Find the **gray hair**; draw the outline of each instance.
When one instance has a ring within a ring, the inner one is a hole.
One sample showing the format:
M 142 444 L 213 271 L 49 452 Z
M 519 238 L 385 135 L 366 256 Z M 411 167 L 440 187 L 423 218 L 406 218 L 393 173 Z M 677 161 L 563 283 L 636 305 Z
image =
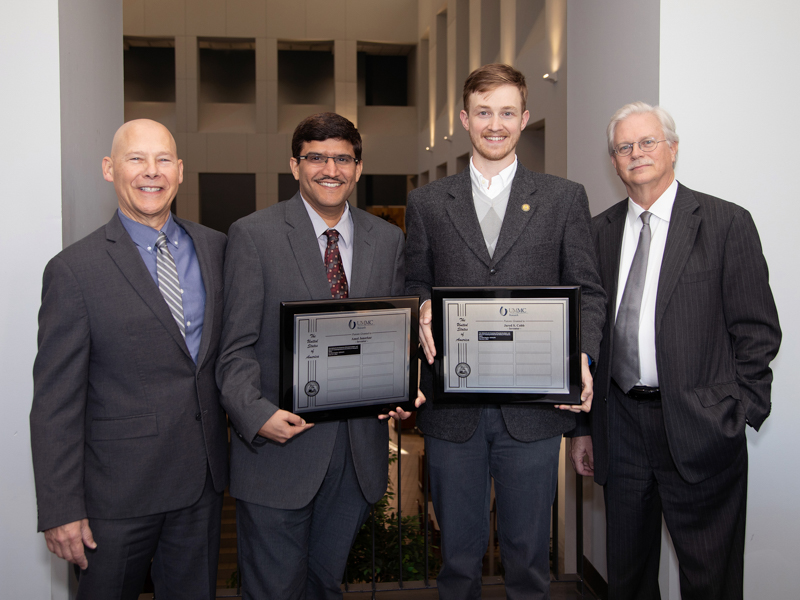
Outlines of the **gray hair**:
M 679 137 L 676 131 L 675 123 L 672 117 L 666 110 L 659 106 L 654 107 L 641 101 L 637 101 L 626 105 L 621 108 L 613 115 L 607 129 L 608 147 L 609 154 L 613 157 L 615 155 L 614 146 L 614 137 L 617 124 L 634 114 L 653 114 L 660 122 L 665 138 L 670 144 L 679 142 Z

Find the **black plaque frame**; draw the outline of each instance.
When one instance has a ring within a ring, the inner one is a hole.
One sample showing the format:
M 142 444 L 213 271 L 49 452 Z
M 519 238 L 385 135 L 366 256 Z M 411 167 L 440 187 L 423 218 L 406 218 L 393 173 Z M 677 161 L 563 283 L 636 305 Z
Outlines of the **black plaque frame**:
M 402 297 L 382 297 L 358 299 L 281 302 L 280 337 L 280 408 L 295 413 L 296 409 L 294 402 L 294 326 L 295 316 L 305 314 L 319 314 L 354 311 L 368 315 L 371 311 L 401 308 L 410 309 L 411 313 L 407 362 L 409 375 L 408 398 L 401 402 L 393 402 L 364 400 L 364 406 L 352 406 L 312 411 L 305 411 L 298 413 L 308 422 L 317 422 L 382 415 L 399 407 L 407 411 L 414 411 L 418 385 L 418 362 L 417 357 L 418 337 L 419 298 L 415 296 Z
M 437 352 L 433 363 L 435 403 L 475 404 L 528 403 L 581 404 L 580 309 L 581 295 L 580 286 L 546 286 L 524 287 L 436 287 L 432 288 L 433 334 Z M 452 299 L 477 300 L 488 298 L 527 299 L 536 298 L 566 299 L 568 303 L 568 358 L 569 362 L 568 377 L 569 394 L 544 394 L 508 392 L 445 392 L 444 377 L 444 360 L 446 347 L 444 343 L 444 298 Z

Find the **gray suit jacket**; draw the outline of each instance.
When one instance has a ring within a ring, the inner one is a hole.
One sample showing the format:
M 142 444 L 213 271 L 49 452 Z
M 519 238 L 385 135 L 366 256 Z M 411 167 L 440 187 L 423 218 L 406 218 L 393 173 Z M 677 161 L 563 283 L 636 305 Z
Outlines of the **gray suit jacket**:
M 781 336 L 777 312 L 768 281 L 768 271 L 752 216 L 739 206 L 679 185 L 673 209 L 659 278 L 656 303 L 656 358 L 666 430 L 671 454 L 682 477 L 691 484 L 707 479 L 727 467 L 745 446 L 746 420 L 757 430 L 770 413 L 772 372 L 768 365 L 778 352 Z M 608 402 L 620 253 L 628 200 L 624 200 L 594 218 L 593 227 L 603 285 L 610 299 L 595 382 L 595 397 L 589 423 L 583 422 L 575 434 L 593 434 L 595 481 L 605 484 L 609 469 L 609 420 L 614 418 L 615 406 Z
M 45 267 L 39 323 L 39 349 L 34 365 L 34 398 L 30 417 L 33 458 L 39 514 L 39 531 L 88 517 L 110 519 L 136 517 L 183 508 L 197 501 L 203 489 L 209 468 L 218 493 L 227 485 L 227 426 L 214 376 L 222 316 L 222 273 L 226 236 L 195 223 L 176 219 L 193 240 L 206 292 L 204 323 L 197 365 L 193 362 L 180 331 L 136 247 L 115 212 L 108 224 L 59 253 Z
M 231 495 L 244 501 L 280 509 L 296 509 L 309 504 L 319 488 L 326 473 L 336 437 L 338 422 L 321 423 L 281 445 L 258 435 L 260 428 L 279 408 L 279 350 L 280 302 L 331 299 L 330 287 L 312 224 L 298 191 L 293 198 L 243 218 L 230 227 L 225 269 L 225 310 L 223 334 L 217 373 L 224 405 L 229 414 L 236 435 L 232 437 L 231 472 Z M 404 239 L 400 229 L 359 209 L 351 207 L 354 229 L 353 263 L 349 292 L 351 298 L 401 295 L 403 290 L 404 265 Z M 388 470 L 388 431 L 386 423 L 373 417 L 348 421 L 351 448 L 357 475 L 364 496 L 370 503 L 379 500 L 386 490 Z
M 489 256 L 474 207 L 469 168 L 456 175 L 438 180 L 409 194 L 406 222 L 408 238 L 406 292 L 428 300 L 433 286 L 537 286 L 582 285 L 581 325 L 582 351 L 597 358 L 605 312 L 605 295 L 601 286 L 591 236 L 588 200 L 583 186 L 558 177 L 532 172 L 518 164 L 500 234 L 493 257 Z M 451 407 L 436 404 L 432 389 L 432 372 L 423 359 L 421 387 L 429 401 L 419 410 L 417 422 L 426 435 L 456 442 L 468 440 L 477 426 L 482 408 Z M 521 442 L 546 439 L 570 430 L 576 425 L 573 414 L 542 405 L 503 405 L 502 411 L 509 433 Z

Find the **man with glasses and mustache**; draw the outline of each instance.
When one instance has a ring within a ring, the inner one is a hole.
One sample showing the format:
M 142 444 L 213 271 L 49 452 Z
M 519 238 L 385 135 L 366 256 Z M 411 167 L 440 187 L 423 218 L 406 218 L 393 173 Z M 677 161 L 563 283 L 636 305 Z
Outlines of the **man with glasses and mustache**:
M 362 171 L 360 134 L 349 120 L 335 113 L 321 113 L 306 118 L 294 131 L 290 167 L 301 188 L 293 198 L 241 219 L 231 226 L 225 264 L 225 306 L 217 378 L 232 426 L 230 494 L 237 499 L 237 531 L 240 569 L 244 599 L 341 599 L 341 584 L 350 547 L 370 508 L 386 492 L 388 471 L 388 427 L 376 417 L 310 424 L 291 412 L 279 409 L 280 302 L 402 295 L 404 284 L 404 235 L 398 227 L 347 204 Z M 389 415 L 404 418 L 410 414 L 398 408 Z
M 600 272 L 609 302 L 595 382 L 595 398 L 589 419 L 579 418 L 570 456 L 578 474 L 593 476 L 605 488 L 609 598 L 620 600 L 660 599 L 658 579 L 662 514 L 670 532 L 680 564 L 681 597 L 685 599 L 733 600 L 742 598 L 748 460 L 744 425 L 758 429 L 770 413 L 771 361 L 778 351 L 782 334 L 757 231 L 750 213 L 739 206 L 687 188 L 674 178 L 679 139 L 672 118 L 664 109 L 637 102 L 622 107 L 612 118 L 607 130 L 610 159 L 627 191 L 629 197 L 593 219 L 594 239 L 599 252 Z

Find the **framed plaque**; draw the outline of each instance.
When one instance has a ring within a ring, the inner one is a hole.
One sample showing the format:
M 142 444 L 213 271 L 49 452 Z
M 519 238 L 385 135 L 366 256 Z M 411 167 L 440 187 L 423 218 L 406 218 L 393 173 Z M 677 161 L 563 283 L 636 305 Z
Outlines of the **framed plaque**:
M 432 288 L 433 332 L 437 353 L 434 364 L 435 402 L 476 403 L 542 402 L 561 404 L 580 404 L 581 383 L 580 328 L 580 286 L 575 286 L 545 287 Z
M 417 360 L 419 297 L 374 298 L 281 303 L 280 408 L 301 416 L 308 422 L 315 422 L 385 414 L 399 406 L 407 411 L 415 410 L 414 403 L 417 396 L 418 368 Z

